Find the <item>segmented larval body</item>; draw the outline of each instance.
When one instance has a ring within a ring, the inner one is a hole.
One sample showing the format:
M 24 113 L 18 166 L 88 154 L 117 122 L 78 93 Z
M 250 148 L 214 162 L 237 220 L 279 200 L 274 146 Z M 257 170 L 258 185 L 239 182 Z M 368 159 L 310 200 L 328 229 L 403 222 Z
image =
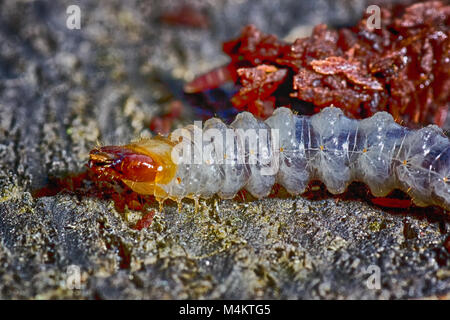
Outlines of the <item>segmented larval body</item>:
M 288 108 L 278 108 L 271 117 L 264 121 L 257 120 L 251 113 L 245 112 L 239 114 L 229 127 L 216 117 L 206 121 L 201 129 L 192 125 L 185 128 L 183 132 L 177 130 L 167 139 L 160 138 L 144 140 L 124 146 L 126 150 L 146 155 L 155 161 L 155 179 L 146 181 L 119 176 L 128 186 L 138 193 L 153 194 L 158 199 L 207 198 L 217 194 L 222 198 L 232 198 L 243 188 L 258 198 L 267 196 L 275 183 L 282 185 L 290 194 L 303 194 L 310 180 L 321 180 L 332 194 L 342 193 L 352 181 L 365 182 L 375 196 L 384 196 L 394 189 L 398 188 L 408 193 L 418 206 L 437 205 L 450 210 L 450 142 L 439 127 L 433 125 L 417 130 L 411 130 L 396 123 L 389 113 L 380 112 L 369 118 L 361 120 L 348 119 L 339 108 L 329 107 L 312 116 L 296 115 Z M 193 155 L 189 160 L 176 164 L 180 158 L 173 157 L 174 149 L 182 145 L 201 152 L 202 160 L 196 162 Z M 96 162 L 91 153 L 91 166 L 103 166 L 105 162 Z M 196 130 L 204 134 L 199 143 L 194 134 Z M 93 153 L 105 152 L 103 147 Z M 249 143 L 253 139 L 257 144 Z

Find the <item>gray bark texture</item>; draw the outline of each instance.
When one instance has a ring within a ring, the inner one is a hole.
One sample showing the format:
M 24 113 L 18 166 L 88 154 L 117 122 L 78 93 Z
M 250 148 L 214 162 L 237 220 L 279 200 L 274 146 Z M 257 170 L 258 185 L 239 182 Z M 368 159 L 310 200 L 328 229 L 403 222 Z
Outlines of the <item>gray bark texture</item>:
M 424 214 L 418 215 L 396 211 L 385 212 L 363 199 L 337 201 L 333 198 L 313 201 L 301 197 L 275 198 L 245 202 L 218 199 L 201 202 L 199 212 L 195 214 L 193 202 L 185 201 L 179 214 L 175 203 L 166 203 L 163 213 L 158 213 L 150 227 L 139 231 L 132 228 L 142 213 L 133 211 L 117 212 L 111 200 L 65 194 L 38 198 L 32 198 L 32 191 L 47 185 L 49 177 L 80 172 L 86 163 L 90 149 L 98 144 L 120 144 L 149 131 L 149 121 L 176 99 L 177 86 L 170 87 L 165 79 L 178 79 L 169 83 L 181 83 L 228 61 L 221 51 L 222 42 L 237 36 L 243 26 L 251 22 L 263 30 L 282 37 L 293 32 L 300 37 L 311 26 L 321 22 L 337 25 L 352 24 L 364 10 L 364 1 L 327 1 L 189 1 L 190 5 L 204 11 L 211 23 L 207 29 L 171 26 L 158 21 L 160 14 L 179 5 L 179 1 L 77 1 L 81 10 L 81 30 L 66 28 L 67 8 L 72 1 L 5 1 L 0 2 L 0 299 L 7 299 L 255 299 L 381 299 L 450 297 L 450 255 L 443 245 L 448 236 L 448 218 Z M 175 125 L 192 123 L 193 119 L 186 116 Z M 379 288 L 373 275 L 379 270 Z

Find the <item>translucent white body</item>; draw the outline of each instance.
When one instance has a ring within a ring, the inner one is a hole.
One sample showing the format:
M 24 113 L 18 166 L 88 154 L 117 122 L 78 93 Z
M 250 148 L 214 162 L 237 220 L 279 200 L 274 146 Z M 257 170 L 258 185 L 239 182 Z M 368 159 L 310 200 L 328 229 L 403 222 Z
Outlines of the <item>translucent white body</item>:
M 302 116 L 293 114 L 291 110 L 286 108 L 278 108 L 271 117 L 264 121 L 259 121 L 251 114 L 247 112 L 240 113 L 229 127 L 218 119 L 213 118 L 204 123 L 203 132 L 222 132 L 221 151 L 217 147 L 217 138 L 203 137 L 202 149 L 204 160 L 200 163 L 179 163 L 174 178 L 167 184 L 159 185 L 171 199 L 194 198 L 207 198 L 217 194 L 223 198 L 233 198 L 239 190 L 244 188 L 257 198 L 265 197 L 269 194 L 274 183 L 279 183 L 292 194 L 300 194 L 304 192 L 309 182 L 314 179 L 322 181 L 332 194 L 343 193 L 352 181 L 365 182 L 375 196 L 384 196 L 396 188 L 406 191 L 418 206 L 437 205 L 450 210 L 450 142 L 439 127 L 433 125 L 417 130 L 410 130 L 397 124 L 389 113 L 381 112 L 362 120 L 356 120 L 345 117 L 340 109 L 329 107 L 312 116 Z M 257 136 L 258 143 L 269 148 L 258 148 L 252 151 L 248 139 L 248 129 L 277 129 L 277 144 L 271 135 L 262 138 Z M 261 174 L 261 169 L 273 166 L 274 162 L 278 164 L 278 170 L 270 174 Z M 192 135 L 191 139 L 185 137 L 184 142 L 191 144 L 192 148 L 198 148 Z M 256 158 L 256 164 L 241 160 L 249 160 L 252 155 Z M 191 126 L 186 128 L 189 133 L 193 133 L 195 127 Z

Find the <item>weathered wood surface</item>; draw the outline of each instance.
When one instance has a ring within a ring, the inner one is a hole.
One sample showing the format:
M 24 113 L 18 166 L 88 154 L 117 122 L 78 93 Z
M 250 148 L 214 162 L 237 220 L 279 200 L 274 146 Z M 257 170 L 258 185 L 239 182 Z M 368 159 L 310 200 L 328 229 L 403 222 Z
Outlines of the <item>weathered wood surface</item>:
M 301 20 L 305 25 L 325 21 L 342 24 L 356 15 L 338 4 L 344 1 L 287 1 L 280 8 L 271 0 L 239 4 L 232 1 L 219 2 L 216 6 L 199 1 L 195 3 L 204 8 L 211 21 L 211 30 L 199 30 L 158 24 L 157 16 L 176 1 L 155 1 L 145 4 L 140 1 L 82 1 L 82 30 L 66 29 L 66 8 L 71 1 L 3 1 L 0 9 L 0 298 L 329 298 L 415 298 L 446 295 L 450 292 L 450 257 L 443 244 L 448 234 L 448 222 L 441 217 L 428 218 L 384 212 L 363 201 L 307 200 L 301 197 L 290 199 L 268 199 L 244 204 L 233 201 L 202 202 L 200 213 L 194 215 L 192 203 L 186 202 L 182 213 L 177 213 L 175 205 L 169 204 L 148 230 L 136 231 L 131 228 L 139 216 L 137 212 L 117 213 L 110 201 L 61 194 L 56 196 L 33 199 L 31 191 L 46 184 L 49 176 L 77 172 L 82 169 L 90 149 L 98 141 L 110 143 L 129 140 L 147 129 L 150 119 L 173 99 L 171 90 L 161 80 L 161 75 L 186 80 L 226 61 L 226 57 L 220 53 L 221 42 L 234 36 L 245 23 L 253 22 L 264 30 L 284 35 Z M 381 289 L 368 289 L 366 269 L 372 265 L 380 267 Z M 67 284 L 69 266 L 80 267 L 81 290 L 71 290 Z

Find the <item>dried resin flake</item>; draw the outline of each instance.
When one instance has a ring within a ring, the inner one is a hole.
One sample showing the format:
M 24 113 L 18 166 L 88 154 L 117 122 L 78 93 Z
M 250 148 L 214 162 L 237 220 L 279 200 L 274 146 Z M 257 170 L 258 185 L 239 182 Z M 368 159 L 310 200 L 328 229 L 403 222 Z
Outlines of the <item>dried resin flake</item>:
M 239 38 L 225 43 L 223 49 L 231 58 L 230 65 L 219 70 L 226 70 L 227 77 L 202 76 L 186 86 L 188 92 L 198 92 L 218 85 L 220 79 L 232 79 L 243 86 L 231 101 L 238 110 L 247 110 L 264 119 L 278 106 L 295 106 L 300 101 L 312 103 L 314 107 L 310 114 L 332 104 L 343 109 L 346 115 L 356 118 L 364 118 L 380 111 L 386 111 L 392 114 L 396 120 L 402 121 L 410 126 L 433 123 L 442 126 L 447 118 L 450 95 L 450 6 L 440 1 L 429 1 L 404 7 L 398 6 L 391 10 L 381 8 L 381 29 L 370 29 L 368 23 L 369 13 L 355 27 L 333 30 L 322 24 L 315 27 L 311 36 L 287 43 L 252 26 L 245 27 Z M 211 83 L 207 84 L 199 79 L 216 79 Z

